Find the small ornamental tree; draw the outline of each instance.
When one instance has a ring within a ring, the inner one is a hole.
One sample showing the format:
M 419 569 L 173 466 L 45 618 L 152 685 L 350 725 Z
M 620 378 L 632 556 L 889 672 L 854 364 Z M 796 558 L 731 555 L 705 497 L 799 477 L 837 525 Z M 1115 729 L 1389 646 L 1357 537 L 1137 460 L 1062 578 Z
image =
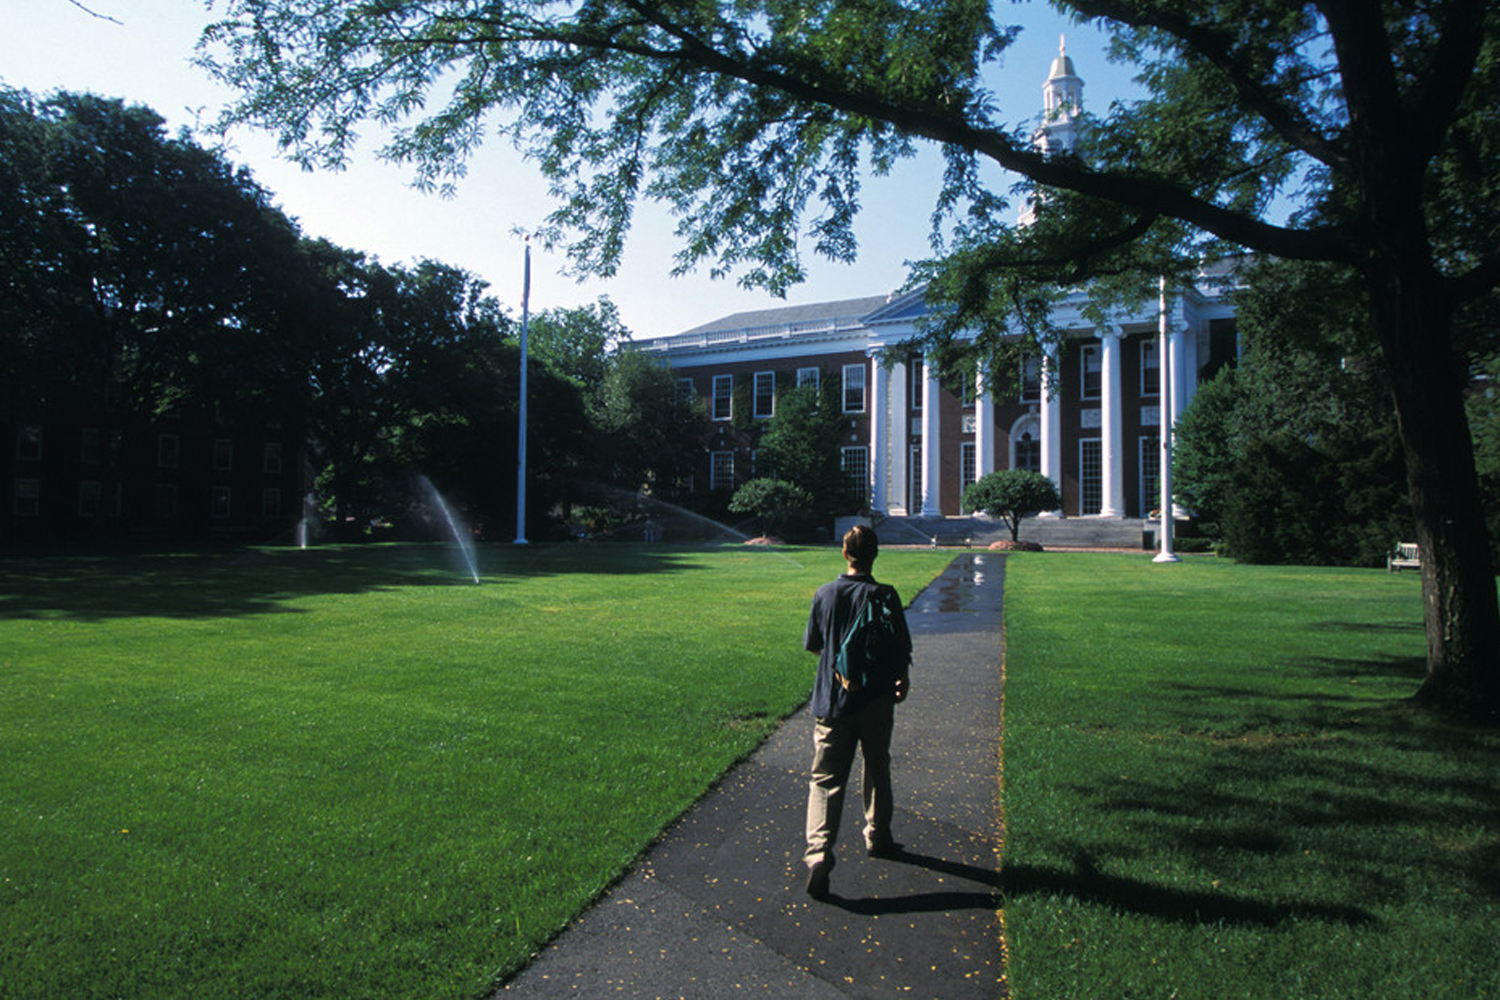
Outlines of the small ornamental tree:
M 1057 509 L 1062 505 L 1056 487 L 1050 478 L 1034 471 L 1022 469 L 1005 469 L 988 474 L 967 487 L 962 496 L 962 508 L 966 513 L 980 512 L 1001 518 L 1010 529 L 1013 542 L 1018 541 L 1019 525 L 1023 518 L 1045 511 Z
M 729 511 L 736 513 L 751 514 L 760 520 L 762 533 L 768 536 L 779 530 L 792 515 L 813 508 L 812 498 L 805 490 L 793 483 L 778 479 L 758 478 L 747 482 L 736 490 L 729 504 Z

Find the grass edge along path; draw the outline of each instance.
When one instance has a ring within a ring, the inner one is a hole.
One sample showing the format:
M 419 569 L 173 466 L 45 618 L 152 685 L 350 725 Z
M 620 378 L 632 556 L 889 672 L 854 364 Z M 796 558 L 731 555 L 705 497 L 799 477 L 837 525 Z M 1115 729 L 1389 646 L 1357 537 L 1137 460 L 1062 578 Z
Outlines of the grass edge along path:
M 148 551 L 0 558 L 0 900 L 0 994 L 12 1000 L 61 997 L 482 997 L 608 885 L 659 832 L 807 697 L 814 665 L 799 648 L 812 590 L 844 568 L 836 550 L 537 545 L 481 550 L 482 586 L 469 583 L 444 546 L 377 545 L 312 549 Z M 892 551 L 882 555 L 881 574 L 910 598 L 948 562 L 949 553 Z
M 1418 579 L 1365 570 L 1242 566 L 1204 557 L 1159 567 L 1147 555 L 1012 554 L 1007 562 L 1003 886 L 1009 985 L 1017 1000 L 1156 998 L 1479 998 L 1500 996 L 1494 929 L 1500 925 L 1500 735 L 1413 713 L 1402 704 L 1420 682 L 1425 654 Z

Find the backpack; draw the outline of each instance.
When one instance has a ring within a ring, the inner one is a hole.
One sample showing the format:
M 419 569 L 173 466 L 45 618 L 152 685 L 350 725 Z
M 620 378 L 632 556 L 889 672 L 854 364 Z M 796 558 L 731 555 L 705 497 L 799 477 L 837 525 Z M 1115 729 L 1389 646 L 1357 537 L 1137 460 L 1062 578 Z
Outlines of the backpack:
M 898 598 L 892 588 L 880 584 L 870 593 L 849 627 L 839 647 L 834 663 L 835 676 L 847 692 L 858 692 L 870 684 L 893 680 L 898 672 L 901 652 L 898 640 L 897 617 L 899 610 Z

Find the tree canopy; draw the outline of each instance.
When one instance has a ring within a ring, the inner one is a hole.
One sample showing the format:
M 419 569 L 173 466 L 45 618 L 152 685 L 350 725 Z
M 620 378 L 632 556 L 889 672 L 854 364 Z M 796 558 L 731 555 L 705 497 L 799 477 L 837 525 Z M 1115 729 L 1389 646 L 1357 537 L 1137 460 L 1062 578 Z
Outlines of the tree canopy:
M 678 217 L 679 267 L 707 266 L 779 292 L 803 276 L 800 235 L 832 259 L 850 258 L 863 168 L 883 169 L 928 141 L 941 147 L 948 167 L 934 202 L 950 238 L 918 274 L 941 318 L 926 344 L 938 358 L 1000 352 L 1017 323 L 1046 335 L 1047 306 L 1058 289 L 1090 280 L 1099 310 L 1163 277 L 1180 284 L 1206 257 L 1231 249 L 1343 267 L 1365 287 L 1372 329 L 1390 378 L 1423 566 L 1429 661 L 1420 701 L 1456 711 L 1494 712 L 1500 704 L 1500 616 L 1462 398 L 1466 371 L 1454 315 L 1493 291 L 1500 274 L 1500 8 L 1468 0 L 1057 0 L 1060 12 L 1107 29 L 1117 55 L 1136 64 L 1149 95 L 1090 118 L 1074 151 L 1034 145 L 1029 94 L 1018 110 L 988 84 L 987 71 L 1014 38 L 1003 4 L 982 0 L 588 0 L 433 0 L 422 5 L 375 0 L 221 0 L 227 16 L 204 33 L 203 62 L 240 93 L 226 120 L 266 126 L 305 163 L 341 163 L 365 120 L 398 124 L 388 154 L 414 163 L 420 183 L 442 185 L 463 172 L 467 154 L 493 131 L 520 143 L 552 181 L 559 203 L 547 236 L 597 272 L 614 270 L 637 199 L 663 201 Z M 1034 225 L 1014 226 L 1014 207 L 985 181 L 985 164 L 1023 175 L 1020 193 L 1042 206 Z

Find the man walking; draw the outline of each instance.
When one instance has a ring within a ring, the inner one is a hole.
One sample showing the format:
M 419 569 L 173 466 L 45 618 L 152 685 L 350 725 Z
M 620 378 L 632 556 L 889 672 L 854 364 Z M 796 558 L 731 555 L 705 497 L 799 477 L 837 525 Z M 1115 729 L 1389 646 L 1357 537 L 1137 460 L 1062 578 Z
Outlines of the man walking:
M 893 811 L 890 750 L 895 704 L 904 700 L 910 690 L 909 673 L 912 643 L 900 600 L 894 589 L 877 583 L 870 573 L 878 553 L 878 539 L 872 527 L 857 525 L 843 537 L 843 553 L 848 565 L 847 573 L 819 588 L 814 597 L 804 643 L 806 650 L 820 654 L 810 711 L 814 717 L 814 748 L 806 823 L 807 892 L 815 898 L 826 897 L 835 860 L 834 852 L 847 782 L 857 747 L 863 756 L 862 793 L 865 820 L 864 835 L 868 855 L 875 857 L 894 857 L 901 850 L 890 834 Z M 885 670 L 874 671 L 863 684 L 848 684 L 835 668 L 841 645 L 858 615 L 871 600 L 889 600 L 894 610 L 895 633 Z

